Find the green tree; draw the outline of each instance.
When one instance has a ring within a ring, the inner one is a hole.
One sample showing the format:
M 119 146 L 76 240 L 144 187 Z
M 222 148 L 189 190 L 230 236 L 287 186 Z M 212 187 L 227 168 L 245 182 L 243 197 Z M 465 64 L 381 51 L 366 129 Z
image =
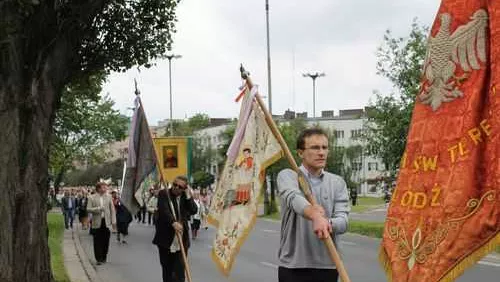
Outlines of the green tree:
M 0 281 L 28 281 L 47 282 L 52 280 L 47 241 L 46 207 L 49 180 L 48 167 L 49 148 L 55 113 L 60 104 L 64 88 L 70 83 L 100 71 L 123 71 L 135 66 L 151 66 L 152 60 L 161 58 L 171 46 L 178 0 L 70 1 L 5 0 L 0 2 L 0 126 L 6 133 L 0 135 L 2 150 L 0 158 L 0 213 L 2 220 L 0 224 L 0 240 L 2 247 L 0 254 Z
M 296 149 L 296 145 L 297 137 L 307 126 L 305 120 L 298 118 L 299 119 L 294 119 L 288 122 L 279 124 L 278 127 L 282 136 L 291 152 L 297 164 L 300 165 L 300 160 L 297 153 Z M 277 205 L 275 197 L 277 189 L 277 185 L 276 181 L 278 173 L 282 170 L 286 168 L 290 168 L 290 164 L 286 158 L 282 157 L 281 159 L 272 165 L 267 169 L 266 174 L 270 176 L 270 195 L 269 200 L 267 193 L 264 193 L 265 210 L 265 214 L 271 214 L 277 212 Z
M 357 187 L 359 186 L 359 183 L 354 182 L 352 179 L 353 175 L 353 162 L 357 161 L 361 162 L 360 158 L 362 154 L 363 147 L 360 145 L 354 145 L 347 147 L 338 146 L 336 140 L 332 134 L 329 134 L 329 143 L 330 151 L 327 160 L 327 170 L 340 176 L 344 179 L 346 183 L 348 188 Z
M 221 146 L 222 147 L 218 148 L 217 154 L 219 157 L 218 161 L 219 160 L 218 164 L 219 168 L 219 171 L 223 171 L 222 170 L 226 161 L 226 154 L 229 148 L 231 142 L 235 133 L 236 127 L 236 120 L 231 123 L 228 126 L 220 135 L 220 137 L 223 141 Z
M 172 122 L 173 132 L 173 136 L 189 136 L 193 135 L 195 131 L 208 127 L 210 124 L 210 118 L 207 114 L 197 113 L 186 121 L 176 120 Z M 166 137 L 171 136 L 170 131 L 167 129 L 164 135 Z
M 206 146 L 204 142 L 206 135 L 196 135 L 195 131 L 203 129 L 210 125 L 210 118 L 207 114 L 197 113 L 186 121 L 173 121 L 173 128 L 174 136 L 193 136 L 193 142 L 192 146 L 193 150 L 192 159 L 192 171 L 197 171 L 205 169 L 211 165 L 211 161 L 213 157 L 217 157 L 215 152 L 216 148 L 212 148 L 211 146 Z M 164 136 L 167 137 L 171 135 L 169 130 L 166 130 Z
M 61 181 L 68 170 L 73 168 L 73 162 L 77 161 L 88 164 L 103 161 L 106 156 L 102 145 L 115 141 L 122 140 L 125 136 L 128 122 L 128 118 L 121 115 L 118 111 L 113 109 L 114 102 L 107 96 L 100 98 L 100 95 L 104 81 L 104 74 L 99 74 L 77 83 L 73 83 L 64 90 L 64 94 L 61 101 L 61 107 L 56 113 L 54 124 L 54 131 L 50 149 L 49 162 L 49 168 L 54 178 L 54 186 L 57 193 Z
M 215 179 L 214 175 L 211 174 L 205 171 L 200 170 L 193 173 L 193 187 L 197 188 L 198 187 L 206 188 L 207 187 L 214 183 Z
M 366 129 L 364 140 L 367 144 L 367 153 L 381 158 L 387 170 L 394 175 L 398 169 L 400 159 L 404 151 L 415 98 L 420 88 L 421 73 L 426 51 L 426 43 L 428 28 L 420 26 L 415 20 L 412 25 L 410 34 L 406 37 L 395 38 L 390 31 L 386 31 L 382 44 L 377 53 L 378 61 L 377 66 L 377 73 L 386 78 L 393 84 L 394 92 L 387 96 L 375 91 L 375 99 L 371 104 L 368 113 L 368 120 L 365 125 Z
M 118 180 L 121 180 L 123 171 L 123 159 L 117 159 L 115 160 L 106 162 L 98 164 L 92 165 L 83 170 L 73 170 L 67 173 L 64 177 L 64 181 L 67 185 L 72 186 L 83 186 L 81 185 L 93 186 L 100 178 L 106 179 L 111 178 L 114 184 L 118 184 Z

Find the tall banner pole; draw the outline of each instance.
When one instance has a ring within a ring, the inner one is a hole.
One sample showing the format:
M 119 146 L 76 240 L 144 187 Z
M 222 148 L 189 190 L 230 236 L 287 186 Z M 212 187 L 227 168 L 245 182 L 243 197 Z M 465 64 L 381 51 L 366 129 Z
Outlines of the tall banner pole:
M 188 282 L 192 282 L 190 267 L 187 258 L 182 239 L 181 234 L 177 232 L 175 232 L 177 240 L 178 240 L 181 251 L 183 262 L 185 269 L 186 277 Z M 160 183 L 165 185 L 165 189 L 167 189 L 162 172 L 160 168 L 161 167 L 159 162 L 158 153 L 155 146 L 153 141 L 153 149 L 155 153 L 155 159 L 160 177 Z M 176 216 L 174 208 L 169 193 L 168 189 L 166 192 L 170 208 L 175 221 L 178 220 Z M 142 102 L 139 97 L 139 103 L 141 108 L 138 110 L 142 110 L 147 125 L 147 118 L 145 118 L 144 109 Z M 135 89 L 135 93 L 138 98 L 140 93 L 137 87 L 137 83 L 134 78 L 135 85 L 136 91 Z M 148 124 L 147 128 L 152 140 L 152 136 Z M 189 230 L 185 230 L 184 232 L 189 232 Z
M 126 170 L 127 166 L 126 168 L 127 161 L 125 160 L 124 159 L 123 170 L 121 182 L 120 189 L 120 196 L 123 190 L 124 183 L 126 174 Z
M 265 104 L 260 95 L 256 93 L 255 98 L 265 116 L 265 119 L 273 134 L 279 143 L 287 160 L 290 164 L 292 168 L 298 175 L 299 186 L 308 202 L 312 205 L 318 205 L 314 197 L 313 197 L 308 183 L 305 179 L 303 174 L 296 163 L 286 143 L 267 109 Z M 322 239 L 328 250 L 330 257 L 335 264 L 341 278 L 343 282 L 349 282 L 351 281 L 331 237 L 329 236 Z M 240 68 L 241 76 L 246 82 L 248 89 L 252 89 L 253 85 L 248 73 L 245 70 L 242 65 Z
M 175 232 L 177 240 L 178 240 L 180 247 L 184 265 L 185 267 L 186 279 L 187 277 L 188 282 L 192 282 L 190 267 L 188 261 L 186 253 L 184 247 L 182 239 L 181 233 L 177 232 Z M 160 183 L 164 184 L 165 186 L 167 196 L 170 208 L 174 219 L 177 223 L 178 218 L 176 216 L 174 207 L 167 187 L 163 177 L 163 174 L 159 168 L 160 178 Z M 158 154 L 155 146 L 155 150 L 157 163 L 158 166 Z M 189 232 L 189 230 L 185 230 L 182 232 Z M 191 187 L 187 187 L 188 190 Z

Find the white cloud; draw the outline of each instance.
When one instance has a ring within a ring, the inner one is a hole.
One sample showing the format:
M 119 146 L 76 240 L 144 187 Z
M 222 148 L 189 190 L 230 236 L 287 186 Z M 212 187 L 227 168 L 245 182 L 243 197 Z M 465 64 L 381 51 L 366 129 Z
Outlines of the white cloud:
M 318 0 L 309 2 L 297 0 L 270 0 L 270 20 L 272 69 L 273 113 L 279 114 L 290 108 L 300 111 L 308 111 L 312 116 L 312 80 L 303 78 L 301 73 L 309 71 L 323 71 L 328 76 L 317 79 L 316 111 L 333 109 L 356 108 L 366 106 L 375 88 L 387 92 L 391 85 L 383 78 L 376 75 L 375 65 L 376 61 L 375 52 L 386 29 L 392 30 L 394 34 L 404 36 L 408 33 L 413 18 L 418 17 L 420 23 L 431 25 L 440 1 L 408 0 Z M 259 84 L 263 95 L 267 94 L 266 38 L 264 0 L 254 1 L 214 0 L 190 0 L 181 2 L 178 9 L 177 33 L 174 37 L 174 52 L 184 57 L 172 61 L 173 113 L 174 118 L 183 118 L 201 112 L 206 113 L 213 117 L 236 117 L 240 106 L 233 102 L 240 84 L 238 68 L 241 62 L 249 70 L 255 83 Z M 149 120 L 152 125 L 169 117 L 169 98 L 168 61 L 158 61 L 156 66 L 150 69 L 142 69 L 140 73 L 135 69 L 121 74 L 111 75 L 105 89 L 116 102 L 118 108 L 125 113 L 133 100 L 133 79 L 137 78 Z

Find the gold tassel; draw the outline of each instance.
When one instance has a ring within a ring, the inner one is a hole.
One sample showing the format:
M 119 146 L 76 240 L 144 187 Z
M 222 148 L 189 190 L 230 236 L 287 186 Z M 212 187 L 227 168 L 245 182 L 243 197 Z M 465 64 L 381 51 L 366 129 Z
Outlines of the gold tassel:
M 490 241 L 463 259 L 447 272 L 443 277 L 438 280 L 440 282 L 452 282 L 456 280 L 460 275 L 462 275 L 465 270 L 475 264 L 485 256 L 495 250 L 497 246 L 500 246 L 500 233 L 499 233 L 490 240 Z
M 382 245 L 380 246 L 379 255 L 379 261 L 382 267 L 382 268 L 386 274 L 388 282 L 392 282 L 392 269 L 389 257 L 386 252 Z

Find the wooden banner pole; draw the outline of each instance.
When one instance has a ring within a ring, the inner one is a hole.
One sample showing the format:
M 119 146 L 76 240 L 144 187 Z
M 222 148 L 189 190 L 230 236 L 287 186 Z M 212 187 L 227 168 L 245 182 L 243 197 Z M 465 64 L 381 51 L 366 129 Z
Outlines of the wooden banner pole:
M 180 247 L 184 266 L 186 275 L 188 282 L 192 282 L 190 267 L 188 262 L 181 235 L 178 232 L 174 231 Z M 161 172 L 158 154 L 154 145 L 154 142 L 148 125 L 147 128 L 152 140 L 153 147 L 155 154 L 156 162 L 158 170 L 160 177 L 160 183 L 166 184 L 162 172 Z M 177 220 L 174 208 L 169 194 L 168 187 L 165 187 L 168 200 L 175 222 Z M 137 87 L 137 83 L 134 78 L 135 86 L 135 93 L 137 96 L 141 94 L 140 93 Z M 145 119 L 145 113 L 142 102 L 139 98 L 139 103 L 142 111 Z M 189 232 L 189 230 L 185 230 L 182 232 Z M 148 123 L 146 118 L 146 125 Z
M 298 173 L 299 186 L 303 192 L 305 197 L 311 205 L 317 205 L 315 198 L 313 197 L 308 183 L 305 179 L 287 145 L 275 123 L 273 120 L 271 115 L 267 109 L 264 102 L 259 94 L 257 93 L 255 98 L 258 104 L 265 115 L 265 119 L 270 128 L 280 145 L 284 153 L 284 155 L 290 164 L 293 170 Z M 325 244 L 328 250 L 330 257 L 335 264 L 341 278 L 343 282 L 349 282 L 351 281 L 331 237 L 329 236 L 326 238 L 321 239 Z M 254 86 L 248 74 L 241 65 L 240 70 L 242 79 L 245 80 L 249 90 Z

